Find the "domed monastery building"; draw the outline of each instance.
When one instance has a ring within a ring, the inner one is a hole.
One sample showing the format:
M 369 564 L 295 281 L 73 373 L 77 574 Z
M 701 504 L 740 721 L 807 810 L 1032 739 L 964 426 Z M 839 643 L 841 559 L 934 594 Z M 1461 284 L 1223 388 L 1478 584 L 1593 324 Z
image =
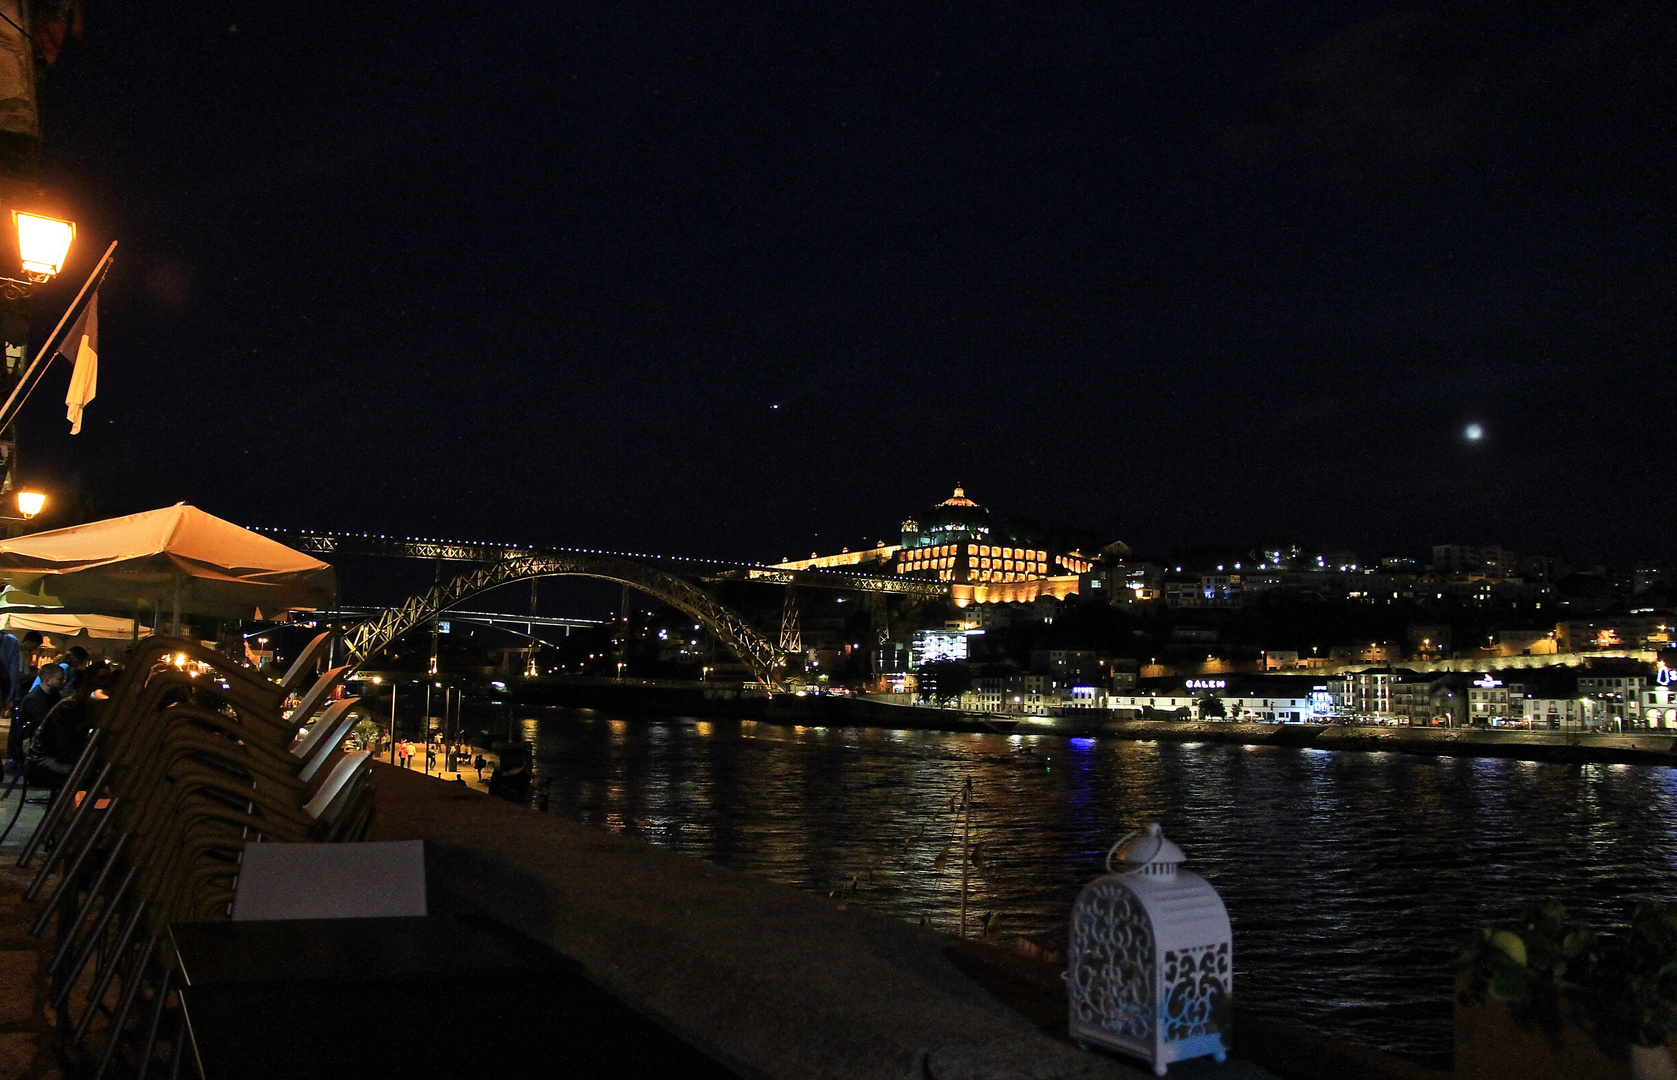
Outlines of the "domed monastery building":
M 1057 553 L 1019 545 L 1007 539 L 993 523 L 989 511 L 970 499 L 959 485 L 950 497 L 902 523 L 899 545 L 880 544 L 875 549 L 821 556 L 775 564 L 784 569 L 847 569 L 857 572 L 910 576 L 951 582 L 951 597 L 961 606 L 971 603 L 1028 602 L 1047 594 L 1061 599 L 1078 591 L 1078 575 L 1091 569 L 1091 559 L 1078 552 Z

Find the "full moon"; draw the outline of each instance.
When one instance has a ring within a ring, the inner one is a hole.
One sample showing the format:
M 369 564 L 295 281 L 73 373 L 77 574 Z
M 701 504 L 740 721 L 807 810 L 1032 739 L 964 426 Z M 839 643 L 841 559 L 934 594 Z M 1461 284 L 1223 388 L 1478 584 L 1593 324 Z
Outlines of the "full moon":
M 1465 438 L 1469 441 L 1478 441 L 1482 439 L 1483 435 L 1483 429 L 1481 425 L 1476 423 L 1471 423 L 1465 427 Z

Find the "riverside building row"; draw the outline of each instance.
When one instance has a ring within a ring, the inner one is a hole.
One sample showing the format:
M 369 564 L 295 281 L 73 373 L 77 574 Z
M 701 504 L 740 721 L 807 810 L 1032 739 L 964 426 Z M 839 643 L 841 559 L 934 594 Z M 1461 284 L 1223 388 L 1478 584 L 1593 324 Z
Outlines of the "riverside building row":
M 1677 673 L 1661 664 L 1649 671 L 1589 669 L 1586 674 L 1556 668 L 1495 670 L 1477 673 L 1421 672 L 1400 668 L 1347 672 L 1323 679 L 1300 675 L 1239 675 L 1220 677 L 1149 679 L 1117 690 L 1052 674 L 990 671 L 979 673 L 959 704 L 970 711 L 1048 715 L 1072 709 L 1106 708 L 1122 719 L 1163 719 L 1279 723 L 1337 723 L 1500 728 L 1575 731 L 1677 730 Z M 1114 677 L 1121 683 L 1134 677 L 1118 672 Z

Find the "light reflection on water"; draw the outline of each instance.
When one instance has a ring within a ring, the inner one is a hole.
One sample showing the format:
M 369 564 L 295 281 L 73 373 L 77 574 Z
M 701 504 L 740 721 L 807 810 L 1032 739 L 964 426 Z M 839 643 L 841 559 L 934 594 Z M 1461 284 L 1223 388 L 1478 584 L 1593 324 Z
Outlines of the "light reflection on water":
M 1238 997 L 1247 1008 L 1334 1035 L 1437 1062 L 1449 1055 L 1450 958 L 1463 930 L 1512 915 L 1531 897 L 1552 894 L 1599 923 L 1621 919 L 1635 897 L 1677 895 L 1677 778 L 1670 769 L 1231 746 L 834 728 L 793 728 L 737 721 L 619 719 L 581 710 L 551 713 L 523 726 L 537 746 L 537 781 L 548 785 L 550 812 L 638 834 L 648 841 L 823 894 L 856 883 L 854 900 L 898 917 L 954 931 L 959 909 L 959 859 L 934 867 L 940 850 L 959 834 L 948 804 L 968 774 L 975 780 L 975 827 L 986 854 L 984 869 L 972 872 L 971 912 L 1001 912 L 1000 935 L 1062 938 L 1072 899 L 1099 870 L 1108 847 L 1131 827 L 1157 819 L 1224 896 L 1235 928 Z

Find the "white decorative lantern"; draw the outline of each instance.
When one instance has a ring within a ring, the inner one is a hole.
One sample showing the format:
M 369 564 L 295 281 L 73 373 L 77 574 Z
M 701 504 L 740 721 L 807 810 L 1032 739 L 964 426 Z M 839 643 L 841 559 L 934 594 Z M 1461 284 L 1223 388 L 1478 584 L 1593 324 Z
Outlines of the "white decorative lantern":
M 1199 875 L 1178 869 L 1185 856 L 1155 822 L 1124 837 L 1107 853 L 1106 874 L 1083 889 L 1073 909 L 1069 954 L 1069 1033 L 1080 1045 L 1097 1044 L 1150 1061 L 1156 1075 L 1164 1076 L 1169 1063 L 1209 1055 L 1225 1061 L 1232 1024 L 1232 938 L 1226 910 L 1215 889 Z

